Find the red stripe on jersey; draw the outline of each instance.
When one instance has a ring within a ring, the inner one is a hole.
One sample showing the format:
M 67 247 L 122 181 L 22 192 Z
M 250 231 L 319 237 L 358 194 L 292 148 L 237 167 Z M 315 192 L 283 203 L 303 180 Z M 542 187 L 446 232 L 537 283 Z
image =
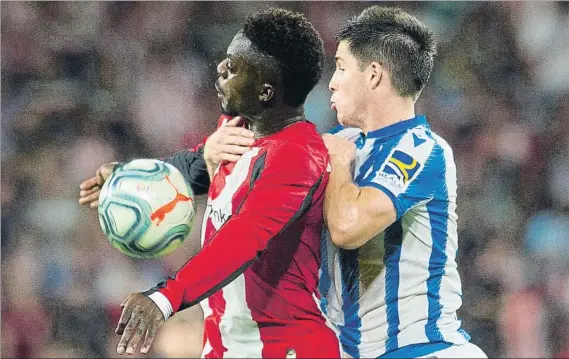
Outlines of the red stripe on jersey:
M 204 337 L 209 341 L 212 348 L 210 352 L 205 354 L 205 358 L 221 358 L 227 350 L 223 345 L 222 339 L 219 326 L 222 317 L 225 312 L 226 302 L 224 297 L 222 291 L 218 291 L 207 299 L 209 305 L 212 309 L 213 313 L 204 319 Z

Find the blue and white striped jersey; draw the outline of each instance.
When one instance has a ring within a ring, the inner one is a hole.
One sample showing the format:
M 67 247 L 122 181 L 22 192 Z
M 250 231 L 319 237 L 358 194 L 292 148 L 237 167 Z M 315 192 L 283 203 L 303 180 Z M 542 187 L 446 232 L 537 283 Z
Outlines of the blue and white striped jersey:
M 359 187 L 372 186 L 382 191 L 393 201 L 397 214 L 397 220 L 383 232 L 357 250 L 344 250 L 333 245 L 328 232 L 324 229 L 322 244 L 322 264 L 320 275 L 321 308 L 339 333 L 344 351 L 354 357 L 375 358 L 413 344 L 443 342 L 461 344 L 471 339 L 462 329 L 456 313 L 462 302 L 461 283 L 457 269 L 456 256 L 458 248 L 456 204 L 457 188 L 456 169 L 451 148 L 443 139 L 432 132 L 423 115 L 362 135 L 359 129 L 338 127 L 330 132 L 354 141 L 357 147 L 354 181 Z

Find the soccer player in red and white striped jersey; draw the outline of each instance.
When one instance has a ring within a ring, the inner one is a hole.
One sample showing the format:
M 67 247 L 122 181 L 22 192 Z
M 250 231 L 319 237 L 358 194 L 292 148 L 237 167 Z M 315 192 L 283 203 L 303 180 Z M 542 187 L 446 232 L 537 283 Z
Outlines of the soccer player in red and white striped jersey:
M 256 135 L 250 147 L 236 162 L 222 162 L 218 167 L 208 162 L 207 167 L 211 180 L 201 236 L 202 249 L 181 268 L 176 275 L 145 293 L 133 293 L 125 302 L 117 333 L 122 334 L 117 352 L 132 354 L 140 341 L 144 339 L 141 351 L 147 353 L 157 328 L 174 313 L 200 303 L 204 312 L 204 340 L 203 357 L 283 357 L 292 351 L 298 357 L 340 357 L 338 338 L 329 327 L 316 301 L 320 250 L 320 237 L 323 226 L 323 199 L 328 177 L 328 156 L 326 148 L 314 125 L 305 119 L 303 106 L 308 94 L 320 79 L 323 65 L 323 44 L 318 34 L 304 16 L 280 9 L 269 9 L 250 16 L 229 46 L 226 57 L 218 66 L 219 78 L 216 85 L 226 118 L 221 118 L 221 125 L 232 116 L 242 116 L 246 127 Z

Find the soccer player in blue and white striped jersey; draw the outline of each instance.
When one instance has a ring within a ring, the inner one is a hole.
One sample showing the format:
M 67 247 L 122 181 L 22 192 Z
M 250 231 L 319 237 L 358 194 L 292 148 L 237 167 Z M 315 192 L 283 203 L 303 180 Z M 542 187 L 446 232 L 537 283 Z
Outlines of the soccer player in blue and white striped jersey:
M 458 246 L 456 205 L 457 191 L 456 168 L 450 146 L 431 130 L 425 116 L 415 114 L 415 103 L 431 74 L 436 48 L 433 36 L 428 28 L 412 16 L 398 9 L 374 6 L 367 9 L 340 29 L 337 36 L 336 70 L 329 84 L 332 95 L 331 102 L 341 125 L 324 138 L 331 157 L 331 174 L 326 193 L 325 208 L 328 230 L 324 231 L 322 245 L 322 266 L 320 276 L 321 308 L 336 328 L 345 353 L 353 357 L 380 358 L 401 357 L 452 357 L 485 358 L 483 351 L 469 342 L 470 338 L 462 328 L 456 313 L 462 302 L 461 284 L 456 261 Z

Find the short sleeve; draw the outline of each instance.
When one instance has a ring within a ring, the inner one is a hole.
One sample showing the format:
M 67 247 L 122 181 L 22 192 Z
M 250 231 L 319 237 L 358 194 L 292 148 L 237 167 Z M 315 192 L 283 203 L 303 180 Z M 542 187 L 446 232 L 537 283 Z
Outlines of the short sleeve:
M 386 156 L 382 156 L 374 167 L 379 169 L 365 180 L 360 186 L 371 186 L 381 190 L 392 200 L 397 213 L 397 219 L 419 204 L 431 200 L 435 192 L 444 180 L 444 169 L 445 163 L 444 152 L 434 139 L 422 132 L 408 131 L 389 152 Z

